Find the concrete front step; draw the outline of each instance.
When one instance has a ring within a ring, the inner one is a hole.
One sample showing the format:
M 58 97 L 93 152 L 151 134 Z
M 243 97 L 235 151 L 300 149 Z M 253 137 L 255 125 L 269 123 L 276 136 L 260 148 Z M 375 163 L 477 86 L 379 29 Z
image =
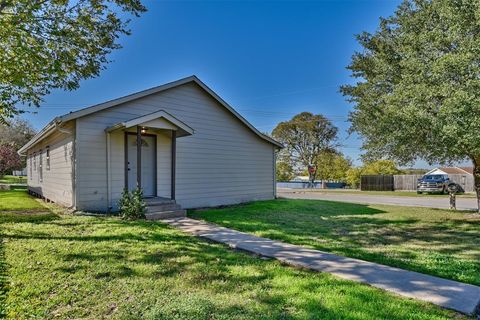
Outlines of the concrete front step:
M 182 210 L 180 205 L 176 204 L 176 201 L 171 199 L 159 197 L 153 198 L 146 198 L 145 201 L 147 205 L 147 209 L 146 218 L 149 220 L 156 220 L 172 218 L 177 218 L 186 217 L 186 210 Z
M 146 219 L 149 220 L 157 220 L 175 218 L 179 218 L 186 217 L 186 210 L 182 209 L 180 210 L 165 211 L 159 212 L 151 212 L 146 214 Z
M 163 205 L 170 204 L 176 204 L 176 201 L 171 199 L 158 197 L 153 197 L 155 198 L 145 198 L 144 200 L 148 207 L 149 206 Z
M 181 208 L 181 206 L 177 204 L 173 203 L 169 203 L 165 204 L 161 204 L 147 205 L 147 212 L 151 213 L 155 212 L 172 211 L 180 210 Z

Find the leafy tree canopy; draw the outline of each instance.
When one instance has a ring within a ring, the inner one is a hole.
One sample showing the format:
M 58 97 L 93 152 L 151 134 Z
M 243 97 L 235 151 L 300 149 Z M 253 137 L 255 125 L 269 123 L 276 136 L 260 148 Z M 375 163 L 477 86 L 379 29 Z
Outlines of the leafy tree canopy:
M 9 125 L 0 123 L 0 145 L 3 149 L 3 152 L 0 156 L 0 161 L 3 161 L 4 172 L 14 170 L 20 169 L 26 166 L 26 158 L 21 158 L 16 152 L 32 138 L 37 133 L 29 122 L 23 119 L 18 118 L 7 124 Z M 12 150 L 14 151 L 15 155 L 11 155 Z M 5 159 L 8 158 L 8 161 Z
M 22 163 L 20 157 L 16 151 L 15 147 L 9 144 L 0 145 L 0 177 L 2 177 L 9 172 L 13 170 L 20 170 L 22 167 Z
M 338 128 L 334 126 L 331 122 L 322 115 L 315 115 L 309 112 L 303 112 L 296 115 L 291 119 L 287 121 L 281 122 L 276 126 L 272 133 L 273 137 L 285 145 L 285 151 L 295 165 L 302 165 L 306 167 L 310 165 L 315 166 L 317 163 L 322 152 L 333 152 L 337 146 L 337 136 Z M 312 182 L 315 178 L 315 174 L 310 174 L 310 179 Z
M 317 179 L 326 180 L 332 180 L 343 181 L 346 179 L 346 175 L 347 171 L 351 168 L 352 164 L 351 160 L 343 156 L 343 154 L 336 152 L 322 152 L 317 162 Z
M 23 119 L 16 119 L 12 121 L 7 125 L 0 123 L 0 145 L 8 144 L 14 146 L 16 150 L 17 150 L 27 143 L 36 133 L 35 129 L 32 126 L 29 122 Z
M 362 172 L 362 168 L 358 167 L 351 167 L 346 173 L 346 180 L 347 184 L 351 186 L 353 188 L 358 188 L 360 185 L 361 178 Z
M 139 0 L 0 0 L 0 123 L 23 111 L 20 106 L 39 105 L 43 97 L 53 89 L 75 90 L 82 79 L 98 76 L 99 72 L 108 62 L 107 56 L 112 50 L 120 48 L 117 40 L 121 34 L 127 35 L 131 32 L 127 29 L 128 15 L 137 16 L 146 10 Z
M 294 170 L 290 162 L 288 161 L 277 161 L 276 168 L 276 180 L 279 181 L 288 181 L 292 180 L 295 176 Z
M 362 167 L 362 174 L 365 175 L 391 175 L 400 174 L 403 172 L 396 165 L 394 161 L 388 160 L 376 160 L 378 161 L 369 162 L 365 164 Z
M 404 173 L 396 165 L 394 161 L 388 160 L 378 160 L 365 163 L 362 167 L 358 167 L 349 169 L 346 174 L 347 183 L 356 188 L 359 186 L 362 175 L 391 175 L 400 174 Z
M 475 167 L 477 193 L 480 198 L 480 1 L 464 0 L 405 0 L 391 17 L 381 19 L 379 27 L 375 33 L 362 33 L 356 37 L 364 50 L 354 54 L 349 68 L 358 82 L 352 85 L 345 85 L 340 89 L 355 106 L 350 116 L 352 124 L 351 130 L 358 132 L 364 139 L 366 158 L 386 158 L 395 159 L 404 165 L 422 157 L 431 163 L 445 163 L 467 159 L 471 159 Z

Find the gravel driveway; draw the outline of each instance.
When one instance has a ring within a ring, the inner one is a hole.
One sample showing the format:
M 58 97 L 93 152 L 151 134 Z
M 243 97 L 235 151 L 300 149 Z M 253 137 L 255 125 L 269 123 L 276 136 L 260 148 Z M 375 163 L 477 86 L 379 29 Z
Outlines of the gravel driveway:
M 342 193 L 335 194 L 335 192 L 328 193 L 326 192 L 304 191 L 297 189 L 284 189 L 282 188 L 277 190 L 277 196 L 282 198 L 297 199 L 329 200 L 334 201 L 368 204 L 376 204 L 395 205 L 421 207 L 427 207 L 445 209 L 449 208 L 449 197 L 417 197 L 399 196 L 377 195 Z M 476 210 L 477 207 L 476 198 L 463 198 L 457 197 L 456 201 L 458 210 Z

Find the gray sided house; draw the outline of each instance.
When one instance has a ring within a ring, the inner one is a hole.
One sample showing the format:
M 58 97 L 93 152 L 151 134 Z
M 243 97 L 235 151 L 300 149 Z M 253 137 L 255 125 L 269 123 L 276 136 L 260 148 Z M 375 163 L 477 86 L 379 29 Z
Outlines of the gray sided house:
M 275 152 L 282 145 L 259 132 L 222 99 L 195 76 L 176 81 L 77 111 L 55 118 L 18 152 L 27 157 L 28 188 L 30 192 L 62 205 L 83 211 L 116 211 L 118 201 L 124 188 L 133 189 L 140 184 L 146 198 L 176 200 L 177 204 L 187 208 L 227 205 L 255 200 L 273 199 L 275 195 Z

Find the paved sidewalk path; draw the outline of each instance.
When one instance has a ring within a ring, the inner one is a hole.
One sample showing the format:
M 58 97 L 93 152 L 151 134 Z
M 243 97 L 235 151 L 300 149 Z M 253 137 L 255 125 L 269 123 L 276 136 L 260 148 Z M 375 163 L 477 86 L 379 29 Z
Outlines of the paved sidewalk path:
M 400 295 L 425 301 L 450 309 L 472 315 L 480 301 L 480 287 L 409 271 L 355 259 L 340 256 L 264 238 L 188 218 L 165 219 L 163 221 L 185 232 L 201 237 L 229 245 L 230 247 L 244 250 L 264 256 L 277 259 L 288 264 L 323 272 L 327 272 L 342 278 L 368 284 Z

